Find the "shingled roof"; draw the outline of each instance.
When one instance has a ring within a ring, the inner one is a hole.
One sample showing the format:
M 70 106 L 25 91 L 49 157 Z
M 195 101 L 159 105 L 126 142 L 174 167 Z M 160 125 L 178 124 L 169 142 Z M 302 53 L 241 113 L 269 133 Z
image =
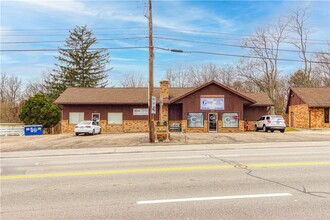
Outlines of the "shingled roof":
M 318 88 L 291 88 L 292 91 L 304 102 L 310 107 L 330 107 L 330 87 L 320 87 Z
M 68 88 L 55 100 L 54 104 L 148 104 L 148 88 L 82 88 L 76 88 Z M 268 106 L 273 105 L 271 101 L 268 97 L 266 93 L 244 93 L 235 91 L 235 93 L 250 100 L 254 102 L 253 106 Z M 177 88 L 169 87 L 169 98 L 170 102 L 193 92 L 197 88 Z M 159 102 L 159 97 L 160 89 L 155 87 L 154 92 L 157 99 L 157 102 Z
M 55 104 L 148 104 L 148 88 L 81 88 L 73 87 L 67 89 L 55 100 Z M 175 98 L 184 94 L 193 88 L 169 88 L 170 99 Z M 157 102 L 159 102 L 159 88 L 155 88 L 154 93 L 157 99 Z
M 271 100 L 267 94 L 268 93 L 262 92 L 255 93 L 249 92 L 250 93 L 243 92 L 239 92 L 242 94 L 256 101 L 256 103 L 251 105 L 252 106 L 273 106 L 273 104 Z

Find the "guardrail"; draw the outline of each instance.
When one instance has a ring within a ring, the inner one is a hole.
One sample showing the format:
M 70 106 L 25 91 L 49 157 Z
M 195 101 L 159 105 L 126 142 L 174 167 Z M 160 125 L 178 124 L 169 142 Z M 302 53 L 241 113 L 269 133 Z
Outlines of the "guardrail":
M 24 134 L 24 126 L 20 124 L 14 124 L 16 123 L 11 124 L 7 124 L 7 123 L 5 124 L 0 124 L 0 136 L 18 136 L 16 135 L 23 136 Z

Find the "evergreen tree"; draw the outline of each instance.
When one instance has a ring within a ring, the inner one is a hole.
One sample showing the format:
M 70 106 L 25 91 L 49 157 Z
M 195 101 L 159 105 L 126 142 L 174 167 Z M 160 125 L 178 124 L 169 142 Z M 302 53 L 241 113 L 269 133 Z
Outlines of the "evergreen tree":
M 66 39 L 64 48 L 59 49 L 60 56 L 55 57 L 60 63 L 55 64 L 57 68 L 51 73 L 49 81 L 46 82 L 49 86 L 53 99 L 55 99 L 68 87 L 104 87 L 108 84 L 107 77 L 107 72 L 111 69 L 107 69 L 107 65 L 109 61 L 110 56 L 106 49 L 99 49 L 91 50 L 93 46 L 98 42 L 92 31 L 88 30 L 86 24 L 85 26 L 77 27 L 70 31 L 70 36 Z
M 60 121 L 61 113 L 60 108 L 47 99 L 43 94 L 39 93 L 34 96 L 29 98 L 24 104 L 20 113 L 19 117 L 25 124 L 36 125 L 42 125 L 46 128 L 50 128 L 54 126 Z

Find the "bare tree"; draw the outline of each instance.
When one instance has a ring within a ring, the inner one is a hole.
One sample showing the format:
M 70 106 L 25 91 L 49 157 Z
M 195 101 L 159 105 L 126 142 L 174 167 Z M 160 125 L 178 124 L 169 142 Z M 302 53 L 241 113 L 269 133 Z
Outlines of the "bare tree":
M 31 80 L 29 80 L 25 86 L 24 94 L 24 98 L 27 99 L 32 96 L 33 96 L 38 93 L 42 93 L 43 94 L 47 97 L 50 98 L 50 89 L 46 82 L 49 81 L 51 76 L 50 77 L 51 70 L 47 70 L 47 71 L 42 72 L 41 77 L 37 79 Z
M 303 87 L 312 87 L 312 68 L 311 57 L 307 55 L 308 38 L 312 31 L 308 28 L 307 23 L 309 15 L 307 8 L 301 9 L 303 8 L 300 8 L 293 11 L 292 12 L 291 16 L 288 17 L 289 23 L 289 29 L 290 31 L 296 39 L 292 40 L 292 45 L 298 49 L 299 51 L 299 56 L 302 60 L 304 64 L 302 71 L 303 75 L 301 75 L 301 82 Z
M 316 59 L 318 62 L 319 63 L 315 63 L 313 67 L 314 74 L 321 80 L 321 85 L 326 86 L 330 86 L 330 44 L 328 44 L 328 48 L 326 50 L 318 52 L 316 55 Z
M 258 60 L 251 61 L 251 63 L 247 65 L 251 70 L 245 72 L 240 70 L 240 75 L 254 82 L 259 87 L 261 91 L 265 91 L 273 102 L 275 106 L 277 105 L 276 92 L 278 88 L 278 82 L 279 72 L 278 68 L 279 50 L 281 44 L 286 37 L 286 31 L 288 23 L 280 19 L 275 25 L 270 25 L 265 28 L 257 30 L 254 36 L 249 37 L 244 39 L 243 46 L 247 46 L 252 49 L 250 49 L 250 54 L 258 57 Z M 271 112 L 275 114 L 275 110 L 276 109 L 272 108 Z
M 224 65 L 219 67 L 219 71 L 217 76 L 216 79 L 216 80 L 225 85 L 231 87 L 233 87 L 235 82 L 238 81 L 237 70 L 235 65 L 233 64 L 226 64 Z
M 169 81 L 170 88 L 171 87 L 181 87 L 179 88 L 189 87 L 193 85 L 192 81 L 190 77 L 188 68 L 184 66 L 180 65 L 175 66 L 177 67 L 171 68 L 166 70 L 166 74 L 165 79 Z
M 8 101 L 7 102 L 15 103 L 19 102 L 22 98 L 22 83 L 21 79 L 14 75 L 8 77 L 7 74 L 1 74 L 0 83 L 1 87 L 0 91 L 1 101 L 2 102 Z
M 5 101 L 6 100 L 6 96 L 7 90 L 6 92 L 7 86 L 6 88 L 7 79 L 7 75 L 5 73 L 1 73 L 0 82 L 0 98 L 1 103 Z
M 0 108 L 0 122 L 18 122 L 20 121 L 18 115 L 19 115 L 19 111 L 21 106 L 20 103 L 22 100 L 22 81 L 18 77 L 14 75 L 8 76 L 5 74 L 1 73 L 0 84 L 1 85 L 0 92 L 1 97 Z
M 120 83 L 122 87 L 143 87 L 147 86 L 147 82 L 146 82 L 141 74 L 130 72 L 131 73 L 126 73 L 124 76 L 124 78 Z
M 220 69 L 215 64 L 211 63 L 210 63 L 208 64 L 207 64 L 191 66 L 188 68 L 190 79 L 192 82 L 193 86 L 199 86 L 208 82 L 212 80 L 218 80 L 220 73 Z

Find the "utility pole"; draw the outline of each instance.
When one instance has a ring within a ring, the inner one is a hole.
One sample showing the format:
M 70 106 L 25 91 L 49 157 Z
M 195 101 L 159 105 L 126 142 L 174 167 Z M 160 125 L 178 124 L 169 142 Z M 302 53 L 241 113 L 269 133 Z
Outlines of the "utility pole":
M 148 96 L 149 100 L 148 113 L 149 133 L 149 140 L 150 142 L 154 142 L 155 141 L 154 122 L 154 116 L 152 113 L 152 101 L 154 86 L 153 77 L 154 63 L 153 65 L 154 58 L 153 37 L 152 18 L 152 2 L 153 1 L 149 0 L 149 47 L 149 94 Z

